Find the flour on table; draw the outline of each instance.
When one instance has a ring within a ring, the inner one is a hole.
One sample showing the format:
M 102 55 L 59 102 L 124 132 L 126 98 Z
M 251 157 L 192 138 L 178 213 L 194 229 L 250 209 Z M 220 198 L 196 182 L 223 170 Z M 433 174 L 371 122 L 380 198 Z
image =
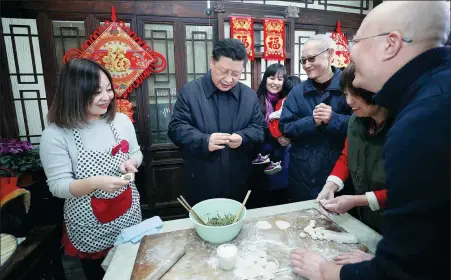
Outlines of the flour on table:
M 266 274 L 265 274 L 263 278 L 261 279 L 265 280 L 268 280 L 275 279 L 275 277 L 274 273 L 270 272 Z
M 290 223 L 289 223 L 285 221 L 276 221 L 276 226 L 280 229 L 285 230 L 289 228 L 290 227 Z
M 260 280 L 269 280 L 275 278 L 274 274 L 275 274 L 279 266 L 277 261 L 272 259 L 268 262 L 266 251 L 257 248 L 256 244 L 249 244 L 244 246 L 244 250 L 240 252 L 236 263 L 236 267 L 234 271 L 234 274 L 237 278 L 245 280 L 258 278 Z
M 263 250 L 257 250 L 256 252 L 255 250 L 255 255 L 257 255 L 262 258 L 266 258 L 267 257 L 267 253 Z
M 267 265 L 267 259 L 265 258 L 259 258 L 257 261 L 257 263 L 263 267 Z
M 247 250 L 253 252 L 257 251 L 257 247 L 253 244 L 251 244 L 247 246 Z
M 358 240 L 356 236 L 350 233 L 344 232 L 338 232 L 327 230 L 321 230 L 323 231 L 319 231 L 324 237 L 324 239 L 331 241 L 337 242 L 338 243 L 357 244 Z
M 272 225 L 267 221 L 258 221 L 256 225 L 259 229 L 271 229 L 272 227 Z
M 207 262 L 209 266 L 213 269 L 217 269 L 219 265 L 219 260 L 216 258 L 214 257 L 210 257 L 212 258 L 209 258 Z
M 268 262 L 266 266 L 266 269 L 270 271 L 274 271 L 273 272 L 277 270 L 279 265 L 278 262 L 274 262 L 270 261 L 272 262 Z
M 237 277 L 241 279 L 245 280 L 249 278 L 248 275 L 247 268 L 245 267 L 240 267 L 242 268 L 235 269 L 234 274 Z

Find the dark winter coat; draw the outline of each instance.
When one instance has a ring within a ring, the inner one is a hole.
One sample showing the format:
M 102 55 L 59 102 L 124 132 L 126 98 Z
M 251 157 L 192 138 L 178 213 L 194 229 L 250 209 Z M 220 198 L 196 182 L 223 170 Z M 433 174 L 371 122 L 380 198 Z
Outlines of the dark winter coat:
M 227 92 L 221 92 L 213 84 L 210 71 L 205 76 L 190 82 L 183 87 L 175 104 L 172 118 L 168 130 L 168 136 L 175 144 L 183 149 L 185 184 L 188 202 L 192 205 L 206 199 L 222 197 L 243 201 L 248 188 L 248 181 L 251 171 L 251 163 L 263 139 L 263 120 L 256 93 L 246 85 L 239 83 Z M 237 133 L 242 137 L 243 141 L 241 146 L 236 149 L 227 148 L 211 152 L 208 149 L 209 138 L 212 133 Z
M 351 110 L 347 104 L 345 98 L 339 85 L 341 70 L 337 69 L 333 67 L 334 75 L 330 84 L 322 94 L 316 89 L 311 79 L 309 79 L 294 87 L 291 91 L 284 103 L 280 121 L 280 129 L 282 133 L 292 140 L 292 145 L 290 150 L 289 179 L 289 188 L 290 196 L 293 201 L 302 201 L 316 198 L 324 185 L 331 171 L 343 148 L 347 130 L 349 117 Z M 325 125 L 316 126 L 313 117 L 313 111 L 319 103 L 324 103 L 332 107 L 333 112 L 329 123 Z

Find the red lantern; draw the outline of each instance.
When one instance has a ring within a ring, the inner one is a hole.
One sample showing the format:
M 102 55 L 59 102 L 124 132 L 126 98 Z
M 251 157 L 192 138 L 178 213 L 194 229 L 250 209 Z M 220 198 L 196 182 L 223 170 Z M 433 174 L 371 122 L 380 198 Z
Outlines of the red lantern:
M 341 68 L 346 67 L 350 62 L 350 52 L 348 46 L 348 41 L 344 33 L 341 32 L 341 30 L 340 21 L 337 21 L 336 32 L 332 33 L 331 38 L 335 41 L 337 48 L 335 49 L 334 64 L 336 67 Z

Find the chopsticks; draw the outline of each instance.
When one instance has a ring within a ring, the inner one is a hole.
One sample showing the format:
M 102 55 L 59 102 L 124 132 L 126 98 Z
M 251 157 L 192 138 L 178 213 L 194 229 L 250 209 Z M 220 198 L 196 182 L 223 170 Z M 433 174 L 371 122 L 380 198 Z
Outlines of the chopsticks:
M 238 219 L 241 214 L 242 210 L 243 210 L 246 203 L 250 195 L 251 191 L 250 189 L 247 193 L 245 198 L 243 202 L 237 215 L 236 215 L 234 220 L 233 223 L 237 222 Z
M 206 224 L 203 220 L 191 207 L 188 203 L 183 197 L 184 196 L 180 196 L 180 200 L 178 197 L 177 199 L 182 206 L 190 213 L 192 213 L 201 224 L 206 225 Z

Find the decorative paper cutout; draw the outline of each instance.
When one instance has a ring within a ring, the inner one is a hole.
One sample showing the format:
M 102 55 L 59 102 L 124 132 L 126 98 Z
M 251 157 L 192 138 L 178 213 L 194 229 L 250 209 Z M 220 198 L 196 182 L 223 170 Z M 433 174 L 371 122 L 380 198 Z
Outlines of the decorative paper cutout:
M 125 98 L 131 93 L 133 89 L 139 87 L 142 82 L 152 73 L 160 73 L 166 69 L 166 58 L 161 54 L 152 50 L 145 42 L 122 21 L 116 22 L 115 8 L 112 6 L 112 22 L 105 21 L 104 25 L 99 27 L 84 43 L 80 49 L 74 48 L 67 51 L 63 58 L 63 64 L 74 58 L 88 58 L 104 66 L 111 73 L 117 98 Z
M 234 16 L 230 16 L 230 38 L 234 38 L 242 41 L 245 45 L 248 55 L 250 61 L 254 60 L 255 56 L 254 45 L 254 25 L 252 17 Z
M 267 18 L 263 18 L 264 42 L 264 59 L 267 60 L 279 60 L 277 61 L 285 60 L 285 22 L 283 19 Z
M 332 33 L 331 38 L 335 41 L 337 48 L 335 51 L 334 60 L 333 62 L 336 67 L 341 68 L 346 67 L 350 62 L 350 52 L 348 46 L 348 41 L 345 35 L 341 30 L 340 21 L 337 21 L 336 32 Z
M 133 122 L 134 122 L 133 117 L 134 112 L 133 109 L 133 104 L 128 101 L 130 100 L 121 98 L 122 99 L 117 98 L 116 101 L 116 111 L 119 112 L 126 114 L 131 120 Z

